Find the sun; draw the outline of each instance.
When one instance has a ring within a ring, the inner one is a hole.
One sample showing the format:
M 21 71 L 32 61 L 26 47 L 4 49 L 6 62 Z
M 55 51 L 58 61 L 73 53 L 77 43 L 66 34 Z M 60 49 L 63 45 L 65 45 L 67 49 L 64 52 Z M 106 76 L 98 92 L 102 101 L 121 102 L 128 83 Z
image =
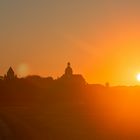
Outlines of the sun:
M 138 79 L 136 80 L 140 82 L 140 73 L 138 73 L 136 77 Z

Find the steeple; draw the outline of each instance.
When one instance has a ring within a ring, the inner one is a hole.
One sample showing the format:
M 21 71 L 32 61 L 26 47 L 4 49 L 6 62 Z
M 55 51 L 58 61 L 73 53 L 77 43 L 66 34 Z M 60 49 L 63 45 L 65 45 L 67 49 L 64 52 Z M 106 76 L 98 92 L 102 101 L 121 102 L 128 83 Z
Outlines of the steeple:
M 12 68 L 11 66 L 7 72 L 7 75 L 5 75 L 5 79 L 8 80 L 12 80 L 16 78 L 16 76 L 13 69 Z

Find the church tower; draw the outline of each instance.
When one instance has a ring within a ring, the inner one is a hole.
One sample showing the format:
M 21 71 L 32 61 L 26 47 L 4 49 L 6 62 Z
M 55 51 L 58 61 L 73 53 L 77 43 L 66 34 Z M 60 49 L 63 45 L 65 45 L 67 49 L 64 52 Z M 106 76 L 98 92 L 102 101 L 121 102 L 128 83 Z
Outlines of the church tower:
M 67 63 L 67 68 L 65 70 L 65 74 L 63 74 L 67 77 L 71 77 L 73 74 L 73 70 L 72 70 L 70 62 Z
M 12 80 L 16 78 L 16 76 L 12 68 L 10 67 L 8 71 L 7 70 L 7 75 L 5 75 L 5 80 Z

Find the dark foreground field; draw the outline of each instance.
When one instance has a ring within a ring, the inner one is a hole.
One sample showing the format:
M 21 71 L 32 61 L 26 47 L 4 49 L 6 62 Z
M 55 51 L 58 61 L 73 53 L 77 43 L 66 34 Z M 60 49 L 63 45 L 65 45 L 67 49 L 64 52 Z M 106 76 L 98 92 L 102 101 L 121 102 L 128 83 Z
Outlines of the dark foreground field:
M 140 125 L 140 87 L 117 87 L 112 88 L 94 85 L 74 86 L 63 85 L 59 84 L 59 87 L 57 84 L 47 87 L 40 87 L 29 83 L 24 81 L 16 83 L 1 83 L 0 86 L 1 91 L 0 98 L 0 139 L 3 140 L 136 140 L 140 139 L 140 133 L 139 135 Z

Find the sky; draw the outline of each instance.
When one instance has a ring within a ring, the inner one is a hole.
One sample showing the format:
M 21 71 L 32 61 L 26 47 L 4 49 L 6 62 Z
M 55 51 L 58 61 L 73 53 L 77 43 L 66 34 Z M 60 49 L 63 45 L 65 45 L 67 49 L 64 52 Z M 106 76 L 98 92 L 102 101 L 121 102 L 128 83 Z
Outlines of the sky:
M 136 76 L 140 71 L 140 0 L 11 0 L 0 0 L 0 75 L 4 75 L 9 67 L 11 65 L 19 77 L 30 75 L 40 75 L 44 77 L 51 76 L 55 78 L 60 77 L 64 72 L 67 62 L 70 60 L 74 73 L 82 74 L 88 83 L 99 83 L 103 84 L 108 82 L 112 85 L 139 85 L 140 83 L 136 80 Z

